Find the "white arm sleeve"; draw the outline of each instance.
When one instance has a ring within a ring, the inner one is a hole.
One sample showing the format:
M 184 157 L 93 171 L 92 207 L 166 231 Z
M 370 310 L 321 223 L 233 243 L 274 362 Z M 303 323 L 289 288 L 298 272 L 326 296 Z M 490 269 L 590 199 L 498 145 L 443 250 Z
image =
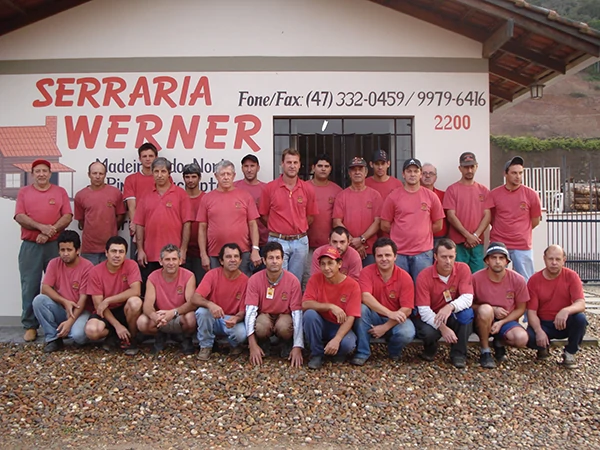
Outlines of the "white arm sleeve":
M 252 305 L 246 305 L 246 309 L 245 322 L 246 332 L 247 336 L 251 336 L 255 331 L 255 326 L 256 320 L 258 313 L 258 306 Z
M 293 323 L 293 330 L 294 328 L 293 337 L 293 347 L 304 348 L 303 323 L 303 314 L 302 310 L 297 310 L 291 312 Z
M 433 311 L 430 306 L 418 306 L 417 308 L 422 321 L 426 323 L 436 329 L 439 327 L 435 324 L 434 320 L 436 315 Z
M 473 294 L 463 294 L 458 297 L 458 298 L 451 302 L 450 302 L 454 307 L 455 311 L 453 312 L 459 312 L 468 308 L 471 307 L 473 300 Z

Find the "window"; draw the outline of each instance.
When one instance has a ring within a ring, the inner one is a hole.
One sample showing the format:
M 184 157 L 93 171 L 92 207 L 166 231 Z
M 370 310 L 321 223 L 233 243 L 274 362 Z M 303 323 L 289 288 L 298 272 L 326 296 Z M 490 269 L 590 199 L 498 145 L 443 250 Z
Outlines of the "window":
M 22 186 L 21 181 L 21 174 L 19 173 L 6 173 L 5 176 L 5 188 L 19 188 Z

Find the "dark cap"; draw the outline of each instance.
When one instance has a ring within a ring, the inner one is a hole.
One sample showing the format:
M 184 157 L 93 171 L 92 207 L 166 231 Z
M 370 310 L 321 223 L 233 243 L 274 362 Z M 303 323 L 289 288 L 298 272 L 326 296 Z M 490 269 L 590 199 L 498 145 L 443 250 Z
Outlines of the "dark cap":
M 386 151 L 380 149 L 373 153 L 373 155 L 371 161 L 374 163 L 380 161 L 388 162 L 389 160 L 388 155 Z
M 242 166 L 246 161 L 250 161 L 256 163 L 254 164 L 260 165 L 259 162 L 258 158 L 254 155 L 252 154 L 248 154 L 242 158 L 241 162 Z
M 341 256 L 339 252 L 336 248 L 332 247 L 328 247 L 325 251 L 325 252 L 320 255 L 319 256 L 319 260 L 324 257 L 328 257 L 332 259 L 337 260 L 341 259 Z
M 51 163 L 48 161 L 44 159 L 36 159 L 32 164 L 31 170 L 33 171 L 34 168 L 39 165 L 46 165 L 51 171 Z
M 459 162 L 460 166 L 466 167 L 469 166 L 473 166 L 478 164 L 475 155 L 471 152 L 465 152 L 460 155 Z
M 364 158 L 358 156 L 353 158 L 348 166 L 349 168 L 356 167 L 367 167 L 367 164 Z
M 403 171 L 405 171 L 409 166 L 413 165 L 419 168 L 420 169 L 422 168 L 422 164 L 421 163 L 418 159 L 412 158 L 410 158 L 405 161 L 403 165 Z
M 486 252 L 484 259 L 493 254 L 498 254 L 496 253 L 503 254 L 507 259 L 509 263 L 510 261 L 510 256 L 508 250 L 503 242 L 493 242 L 491 243 L 490 243 Z
M 524 161 L 522 157 L 518 156 L 515 156 L 505 164 L 505 172 L 507 172 L 510 166 L 515 165 L 519 165 L 523 166 L 524 165 Z
M 201 171 L 200 166 L 196 163 L 191 163 L 186 165 L 185 165 L 183 169 L 183 175 L 190 174 L 197 174 L 200 178 L 201 176 Z

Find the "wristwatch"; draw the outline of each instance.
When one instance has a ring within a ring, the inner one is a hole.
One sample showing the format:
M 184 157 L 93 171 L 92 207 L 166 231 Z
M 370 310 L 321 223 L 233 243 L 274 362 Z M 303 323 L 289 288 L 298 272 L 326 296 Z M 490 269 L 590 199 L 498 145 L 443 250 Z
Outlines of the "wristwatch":
M 253 244 L 252 249 L 259 251 L 260 251 L 260 247 L 258 246 L 254 246 Z
M 360 238 L 362 244 L 364 244 L 368 241 L 367 240 L 365 237 L 361 235 Z
M 174 309 L 173 312 L 174 312 L 174 316 L 173 319 L 175 319 L 179 317 L 180 315 L 177 309 Z

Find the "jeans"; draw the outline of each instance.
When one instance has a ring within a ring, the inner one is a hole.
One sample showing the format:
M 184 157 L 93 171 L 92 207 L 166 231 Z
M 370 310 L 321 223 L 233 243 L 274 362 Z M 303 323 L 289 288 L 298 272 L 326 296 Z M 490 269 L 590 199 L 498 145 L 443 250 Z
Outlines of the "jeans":
M 362 264 L 363 268 L 376 262 L 373 254 L 367 254 L 365 258 L 365 259 L 362 260 Z
M 533 250 L 513 250 L 509 249 L 509 254 L 513 265 L 513 269 L 524 277 L 527 282 L 534 273 L 534 269 Z
M 94 266 L 99 264 L 102 262 L 107 260 L 106 254 L 104 253 L 82 253 L 81 256 L 86 259 L 90 261 Z
M 59 338 L 58 337 L 57 327 L 67 319 L 66 310 L 60 305 L 44 294 L 40 294 L 35 297 L 33 301 L 33 310 L 36 317 L 44 331 L 46 344 Z M 68 335 L 68 337 L 73 339 L 77 344 L 85 344 L 89 341 L 85 334 L 85 326 L 90 315 L 89 311 L 84 310 L 79 316 L 73 324 Z
M 340 328 L 340 324 L 335 324 L 324 319 L 319 313 L 314 310 L 306 310 L 303 316 L 303 326 L 306 339 L 310 347 L 311 357 L 316 356 L 324 356 L 324 344 L 332 339 Z M 337 355 L 344 356 L 352 352 L 356 346 L 356 336 L 352 330 L 349 330 L 347 334 L 341 340 Z
M 473 248 L 468 248 L 463 244 L 457 244 L 456 251 L 456 261 L 461 262 L 468 264 L 472 274 L 485 268 L 484 257 L 483 245 L 481 244 Z
M 249 277 L 252 276 L 253 272 L 251 268 L 250 252 L 243 252 L 241 256 L 241 263 L 239 267 L 240 271 Z M 210 256 L 210 265 L 211 269 L 221 267 L 220 260 L 216 257 Z
M 18 262 L 20 275 L 22 296 L 22 313 L 21 320 L 22 324 L 25 329 L 38 329 L 39 323 L 33 311 L 33 300 L 40 292 L 42 276 L 50 260 L 58 256 L 58 245 L 56 241 L 48 242 L 44 244 L 40 244 L 30 241 L 22 241 L 18 258 Z
M 309 250 L 305 263 L 302 281 L 301 285 L 302 289 L 303 293 L 305 289 L 309 279 L 310 279 L 312 267 L 312 261 L 315 249 L 316 248 L 309 248 Z
M 574 354 L 578 351 L 585 334 L 588 323 L 584 313 L 577 313 L 572 315 L 567 319 L 566 328 L 563 330 L 557 330 L 552 321 L 540 320 L 542 329 L 547 335 L 549 340 L 556 339 L 563 339 L 567 338 L 568 342 L 564 349 L 570 354 Z M 528 326 L 527 331 L 529 336 L 528 347 L 534 349 L 539 349 L 536 343 L 536 338 L 534 330 Z
M 183 267 L 191 271 L 194 275 L 196 279 L 196 288 L 200 283 L 206 272 L 202 267 L 201 258 L 196 256 L 192 256 L 186 255 L 186 261 Z
M 269 235 L 268 241 L 270 242 L 274 241 L 279 243 L 283 246 L 284 254 L 283 269 L 291 272 L 302 284 L 302 279 L 305 266 L 309 251 L 308 237 L 307 236 L 294 240 L 283 240 Z
M 420 272 L 433 264 L 433 249 L 416 255 L 404 255 L 398 254 L 396 258 L 396 265 L 404 270 L 409 273 L 415 283 Z
M 448 317 L 446 325 L 454 331 L 457 337 L 458 341 L 450 346 L 450 357 L 451 359 L 457 356 L 467 356 L 467 351 L 468 339 L 472 332 L 472 322 L 467 324 L 462 324 L 452 315 Z M 441 332 L 430 325 L 422 321 L 420 317 L 413 319 L 416 332 L 416 337 L 422 340 L 424 345 L 424 349 L 426 353 L 433 353 L 437 350 L 438 342 L 442 336 Z
M 368 359 L 371 353 L 370 348 L 371 335 L 367 332 L 374 326 L 385 324 L 389 319 L 373 311 L 363 304 L 361 308 L 361 317 L 355 319 L 353 329 L 358 338 L 357 346 L 356 357 L 361 358 Z M 384 337 L 388 345 L 388 352 L 390 357 L 399 357 L 403 349 L 407 345 L 414 339 L 415 333 L 415 328 L 411 320 L 407 319 L 404 323 L 400 323 L 396 325 L 385 334 Z
M 231 347 L 236 347 L 242 344 L 246 339 L 246 332 L 244 322 L 239 322 L 232 328 L 226 328 L 225 321 L 233 316 L 225 316 L 225 318 L 215 319 L 207 308 L 201 307 L 196 310 L 195 314 L 197 323 L 197 337 L 200 348 L 212 348 L 215 340 L 215 336 L 226 336 Z

